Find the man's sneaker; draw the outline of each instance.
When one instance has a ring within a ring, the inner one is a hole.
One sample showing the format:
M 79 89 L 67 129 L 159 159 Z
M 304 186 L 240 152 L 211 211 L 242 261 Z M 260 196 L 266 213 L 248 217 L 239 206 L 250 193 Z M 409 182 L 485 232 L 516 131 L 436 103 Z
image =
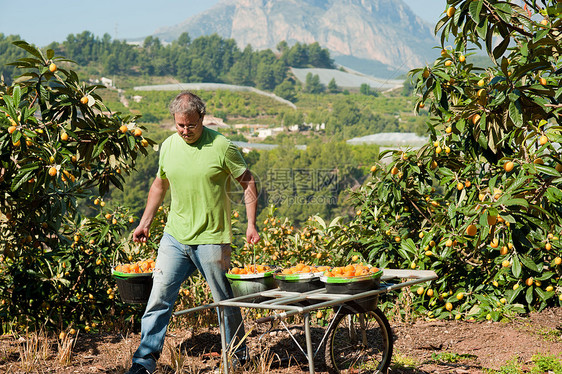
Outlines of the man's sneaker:
M 145 367 L 140 364 L 136 363 L 133 363 L 130 369 L 124 374 L 151 374 Z

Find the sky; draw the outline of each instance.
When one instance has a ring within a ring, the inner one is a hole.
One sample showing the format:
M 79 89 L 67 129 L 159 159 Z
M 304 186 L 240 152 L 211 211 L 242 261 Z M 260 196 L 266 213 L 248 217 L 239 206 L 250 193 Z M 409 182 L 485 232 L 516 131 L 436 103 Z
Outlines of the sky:
M 5 35 L 19 35 L 24 40 L 40 47 L 44 47 L 54 41 L 63 42 L 69 34 L 79 34 L 86 30 L 99 37 L 107 33 L 114 39 L 126 39 L 143 38 L 152 34 L 159 28 L 178 24 L 190 17 L 210 8 L 220 0 L 134 0 L 101 0 L 86 2 L 71 0 L 50 1 L 40 0 L 0 0 L 0 33 Z M 446 0 L 403 0 L 421 18 L 434 25 L 445 8 Z

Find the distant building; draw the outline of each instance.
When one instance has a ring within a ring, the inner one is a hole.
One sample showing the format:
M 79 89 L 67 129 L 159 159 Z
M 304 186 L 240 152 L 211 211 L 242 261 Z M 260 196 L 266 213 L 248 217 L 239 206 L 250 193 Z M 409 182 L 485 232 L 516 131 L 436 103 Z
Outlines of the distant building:
M 383 146 L 396 147 L 404 148 L 405 147 L 411 147 L 415 148 L 420 147 L 427 143 L 428 139 L 429 138 L 420 136 L 414 133 L 407 133 L 392 132 L 388 133 L 381 133 L 359 137 L 347 140 L 347 143 L 352 145 L 367 144 L 375 144 Z
M 107 87 L 109 88 L 113 88 L 113 81 L 111 79 L 104 77 L 101 78 L 101 83 Z
M 216 130 L 220 128 L 229 128 L 230 126 L 228 125 L 220 118 L 212 116 L 213 115 L 206 114 L 203 120 L 203 125 L 212 129 Z

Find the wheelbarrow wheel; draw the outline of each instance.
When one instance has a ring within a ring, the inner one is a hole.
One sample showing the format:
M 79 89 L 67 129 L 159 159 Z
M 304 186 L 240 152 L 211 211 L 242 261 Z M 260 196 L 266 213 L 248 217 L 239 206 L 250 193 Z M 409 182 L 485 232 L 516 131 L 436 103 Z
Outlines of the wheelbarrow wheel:
M 393 347 L 393 342 L 390 324 L 382 311 L 377 308 L 373 311 L 357 314 L 338 314 L 327 333 L 328 337 L 325 352 L 326 367 L 330 373 L 356 374 L 363 373 L 386 373 L 391 362 Z

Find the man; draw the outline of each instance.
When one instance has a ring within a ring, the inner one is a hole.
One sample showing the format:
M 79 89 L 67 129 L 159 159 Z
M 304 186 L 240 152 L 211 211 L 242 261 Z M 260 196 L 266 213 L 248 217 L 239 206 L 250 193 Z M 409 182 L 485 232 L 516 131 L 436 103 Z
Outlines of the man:
M 145 242 L 149 235 L 149 227 L 169 188 L 171 195 L 171 206 L 163 236 L 160 243 L 153 276 L 153 288 L 141 324 L 141 342 L 133 357 L 133 365 L 127 374 L 153 373 L 162 350 L 166 331 L 181 284 L 197 269 L 201 272 L 210 286 L 215 302 L 233 297 L 232 291 L 225 274 L 230 265 L 231 245 L 231 211 L 228 196 L 230 177 L 235 178 L 243 187 L 248 223 L 246 239 L 250 244 L 260 240 L 256 225 L 257 193 L 254 179 L 238 149 L 226 138 L 219 133 L 203 126 L 203 119 L 206 112 L 205 105 L 199 97 L 189 92 L 181 92 L 170 102 L 169 110 L 174 119 L 177 132 L 166 139 L 161 146 L 158 173 L 150 189 L 145 210 L 138 226 L 133 233 L 133 241 Z M 244 336 L 244 328 L 239 308 L 225 308 L 227 343 L 235 338 L 240 339 Z M 246 358 L 246 347 L 243 341 L 236 353 L 238 359 L 243 362 Z

